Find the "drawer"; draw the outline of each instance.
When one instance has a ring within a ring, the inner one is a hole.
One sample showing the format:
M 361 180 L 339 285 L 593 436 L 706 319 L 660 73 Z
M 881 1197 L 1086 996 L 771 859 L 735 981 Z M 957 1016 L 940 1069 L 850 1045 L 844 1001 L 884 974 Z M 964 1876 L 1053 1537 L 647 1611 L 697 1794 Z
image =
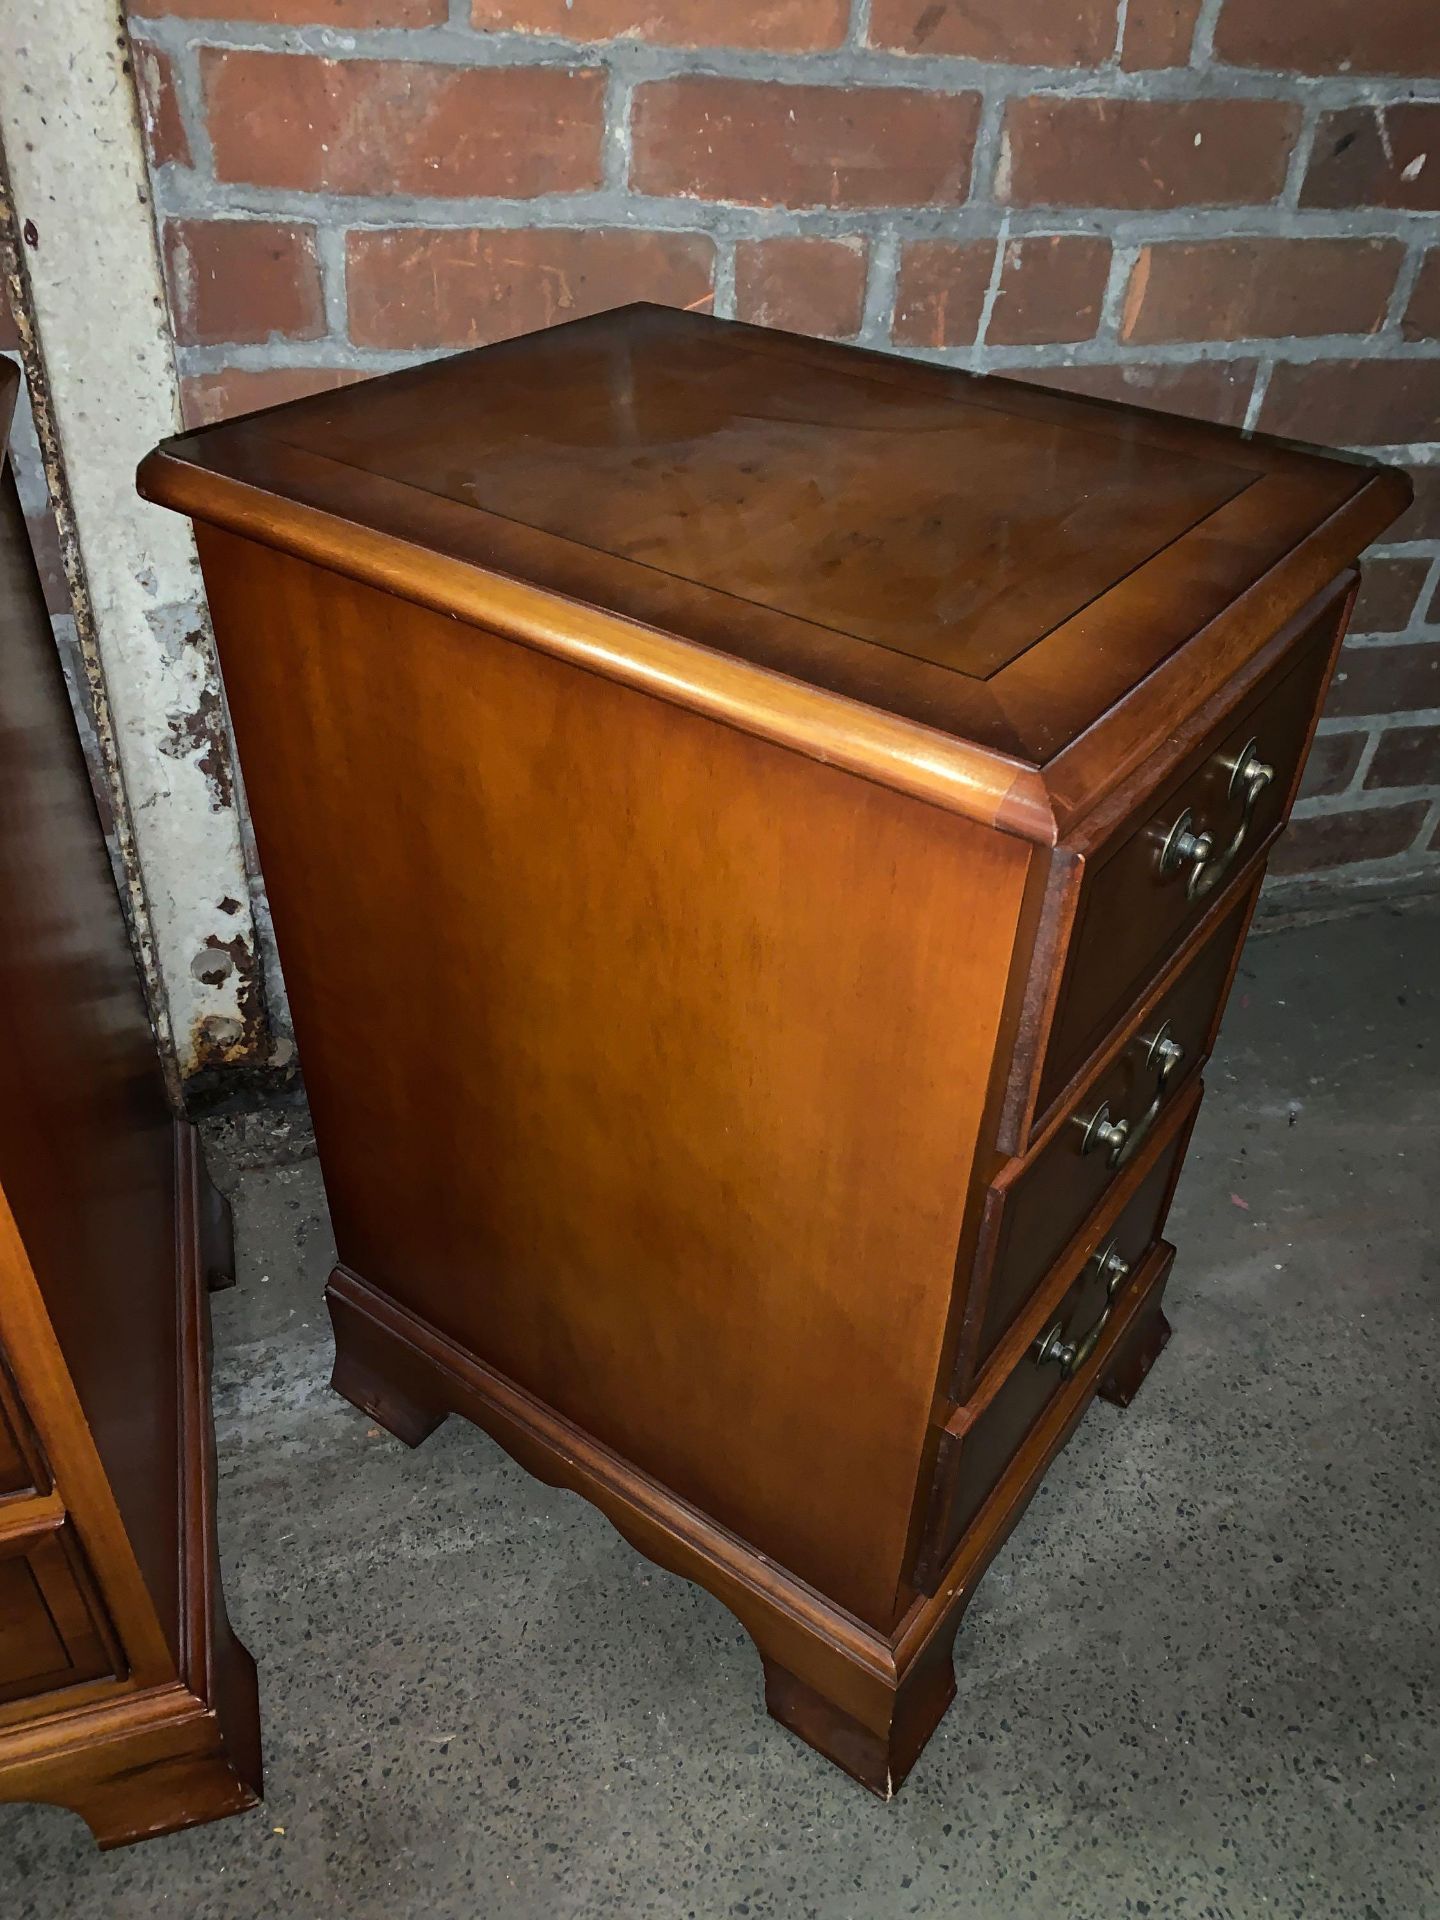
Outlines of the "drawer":
M 1310 619 L 1273 673 L 1191 756 L 1087 857 L 1065 966 L 1035 1109 L 1042 1114 L 1223 890 L 1251 865 L 1286 817 L 1318 707 L 1336 633 L 1348 603 L 1348 582 Z
M 938 1576 L 1028 1435 L 1073 1376 L 1083 1368 L 1159 1242 L 1179 1162 L 1189 1133 L 1183 1125 L 1151 1164 L 1101 1243 L 1080 1264 L 1072 1283 L 1008 1372 L 982 1378 L 974 1399 L 961 1411 L 965 1429 L 957 1437 L 951 1424 L 937 1464 L 937 1483 L 943 1487 L 922 1554 L 923 1573 Z
M 38 1453 L 3 1358 L 0 1355 L 0 1499 L 19 1494 L 29 1494 L 45 1490 L 48 1481 L 40 1469 Z M 26 1435 L 29 1445 L 22 1445 L 21 1433 Z
M 8 1417 L 4 1402 L 0 1398 L 0 1497 L 34 1490 L 34 1477 L 22 1453 L 11 1421 Z
M 85 1681 L 112 1675 L 116 1669 L 84 1593 L 79 1552 L 67 1528 L 59 1527 L 31 1536 L 0 1542 L 0 1704 L 48 1693 Z
M 1023 1158 L 1009 1163 L 987 1193 L 958 1357 L 954 1398 L 962 1398 L 966 1382 L 985 1364 L 1019 1311 L 1092 1212 L 1101 1205 L 1209 1050 L 1248 921 L 1254 891 L 1249 889 L 1143 1015 L 1131 1037 Z

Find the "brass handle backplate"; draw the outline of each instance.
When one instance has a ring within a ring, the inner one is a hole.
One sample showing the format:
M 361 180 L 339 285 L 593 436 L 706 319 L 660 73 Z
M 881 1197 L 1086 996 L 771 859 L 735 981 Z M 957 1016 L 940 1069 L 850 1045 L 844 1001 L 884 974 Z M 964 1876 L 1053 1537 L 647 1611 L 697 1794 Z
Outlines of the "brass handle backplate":
M 1209 831 L 1196 831 L 1191 809 L 1185 808 L 1170 827 L 1162 846 L 1158 871 L 1163 876 L 1186 874 L 1186 897 L 1194 900 L 1211 892 L 1239 854 L 1247 839 L 1258 800 L 1275 778 L 1275 768 L 1258 757 L 1258 741 L 1252 738 L 1233 759 L 1221 760 L 1220 766 L 1229 771 L 1228 797 L 1232 805 L 1240 806 L 1240 818 L 1228 843 L 1217 853 L 1215 836 Z
M 1149 1038 L 1141 1037 L 1147 1069 L 1156 1074 L 1156 1088 L 1150 1104 L 1137 1122 L 1110 1119 L 1108 1103 L 1104 1103 L 1087 1118 L 1076 1116 L 1076 1123 L 1082 1130 L 1080 1151 L 1083 1155 L 1104 1147 L 1110 1167 L 1121 1167 L 1134 1156 L 1154 1125 L 1160 1113 L 1175 1071 L 1184 1057 L 1184 1047 L 1172 1038 L 1168 1020 Z
M 1114 1237 L 1087 1262 L 1087 1270 L 1106 1281 L 1106 1298 L 1100 1315 L 1080 1342 L 1066 1342 L 1064 1322 L 1056 1320 L 1036 1342 L 1032 1355 L 1038 1365 L 1054 1363 L 1059 1366 L 1062 1379 L 1067 1379 L 1085 1365 L 1094 1352 L 1110 1318 L 1115 1298 L 1131 1271 L 1131 1265 L 1120 1253 Z

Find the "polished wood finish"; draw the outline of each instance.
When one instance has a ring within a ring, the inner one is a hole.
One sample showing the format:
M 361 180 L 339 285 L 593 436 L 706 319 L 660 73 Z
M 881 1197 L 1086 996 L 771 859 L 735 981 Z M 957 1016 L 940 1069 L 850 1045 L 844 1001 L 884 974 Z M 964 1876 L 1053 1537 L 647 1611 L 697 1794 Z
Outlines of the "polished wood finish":
M 205 1322 L 205 1273 L 225 1262 L 224 1206 L 206 1181 L 192 1130 L 171 1119 L 107 855 L 12 481 L 6 471 L 0 501 L 0 888 L 0 1051 L 8 1097 L 0 1108 L 0 1799 L 50 1799 L 77 1810 L 107 1846 L 253 1804 L 260 1780 L 253 1668 L 228 1631 L 216 1573 Z M 0 369 L 0 427 L 8 423 L 15 375 Z
M 1177 1104 L 1109 1200 L 1098 1208 L 1032 1294 L 941 1433 L 927 1534 L 917 1565 L 917 1581 L 924 1589 L 933 1586 L 1031 1427 L 1063 1389 L 1069 1374 L 1047 1353 L 1047 1334 L 1079 1347 L 1096 1327 L 1103 1331 L 1160 1238 L 1198 1104 L 1198 1083 Z M 1108 1264 L 1118 1259 L 1126 1263 L 1123 1274 Z
M 12 1382 L 0 1358 L 0 1501 L 12 1495 L 45 1492 L 47 1485 L 43 1468 Z
M 1133 1143 L 1146 1125 L 1153 1127 L 1193 1078 L 1210 1048 L 1253 908 L 1256 888 L 1252 886 L 1172 975 L 1124 1022 L 1110 1057 L 1020 1157 L 1008 1161 L 986 1195 L 977 1260 L 967 1298 L 967 1338 L 962 1341 L 952 1395 L 962 1400 L 973 1374 L 987 1362 L 1020 1306 L 1033 1295 L 1068 1243 L 1122 1181 L 1123 1173 L 1104 1151 L 1085 1148 L 1092 1122 L 1102 1113 L 1127 1126 Z M 1154 1042 L 1161 1035 L 1182 1050 L 1174 1071 L 1162 1076 L 1154 1060 Z
M 1045 844 L 1155 751 L 1155 711 L 1187 712 L 1222 690 L 1268 636 L 1405 507 L 1408 486 L 1400 473 L 1202 424 L 655 308 L 634 307 L 183 437 L 152 454 L 139 476 L 147 496 L 684 706 Z M 969 516 L 995 532 L 971 548 L 982 572 L 963 587 L 967 607 L 984 609 L 1014 580 L 1013 545 L 1038 569 L 1065 539 L 1073 495 L 1036 514 L 1032 503 L 1044 461 L 1064 458 L 1117 519 L 1150 531 L 1126 550 L 1127 572 L 1055 624 L 1065 600 L 1028 610 L 996 670 L 971 672 L 961 660 L 926 659 L 706 582 L 717 561 L 710 542 L 695 560 L 672 528 L 709 516 L 716 492 L 730 500 L 728 565 L 744 565 L 745 532 L 789 529 L 789 577 L 825 570 L 857 543 L 882 570 L 883 592 L 924 586 L 941 624 L 961 589 L 933 556 L 939 529 Z M 626 496 L 651 541 L 642 559 L 587 544 L 588 525 L 553 533 L 501 508 L 484 484 L 491 439 L 519 414 L 522 434 L 547 447 L 553 490 L 581 471 L 595 493 L 626 479 Z M 1232 470 L 1238 492 L 1183 533 L 1152 521 L 1139 464 L 1160 453 L 1178 465 L 1213 460 Z M 685 477 L 685 443 L 710 440 L 721 452 L 707 461 L 708 490 L 696 500 Z M 897 489 L 913 504 L 907 519 L 874 538 Z M 996 467 L 996 430 L 1027 452 Z M 820 494 L 843 496 L 844 510 L 816 509 Z
M 0 1703 L 51 1692 L 115 1672 L 112 1658 L 98 1622 L 95 1603 L 86 1590 L 79 1554 L 64 1525 L 0 1540 Z
M 1086 865 L 1039 1090 L 1040 1105 L 1053 1097 L 1133 998 L 1137 987 L 1200 919 L 1214 895 L 1188 896 L 1184 870 L 1162 872 L 1156 857 L 1181 814 L 1190 813 L 1196 831 L 1211 831 L 1222 850 L 1241 829 L 1241 808 L 1229 791 L 1230 770 L 1238 753 L 1251 741 L 1274 775 L 1258 798 L 1231 872 L 1252 871 L 1286 816 L 1319 705 L 1319 692 L 1348 609 L 1351 583 L 1347 577 L 1295 623 L 1296 633 L 1270 677 L 1198 743 L 1159 791 L 1147 791 L 1131 819 L 1116 827 Z
M 1405 481 L 1375 466 L 1171 419 L 684 315 L 634 308 L 170 441 L 143 465 L 142 490 L 196 517 L 223 669 L 299 1034 L 341 1259 L 330 1284 L 338 1390 L 413 1446 L 453 1411 L 481 1424 L 533 1473 L 589 1497 L 641 1551 L 717 1593 L 757 1642 L 772 1713 L 875 1791 L 893 1792 L 954 1693 L 950 1648 L 976 1582 L 1092 1398 L 1128 1399 L 1163 1347 L 1171 1249 L 1159 1237 L 1267 847 L 1287 812 L 1351 593 L 1355 554 L 1404 505 Z M 1274 764 L 1239 850 L 1213 888 L 1159 875 L 1155 825 L 1185 806 L 1219 845 L 1236 832 L 1225 761 L 1252 731 Z M 1144 1137 L 1115 1166 L 1072 1150 L 1097 1099 Z M 1054 1319 L 1083 1329 L 1065 1372 L 1033 1354 Z M 1124 1248 L 1125 1284 L 1097 1300 L 1095 1258 L 1112 1238 Z M 1161 1084 L 1146 1053 L 1157 1017 L 1184 1050 Z
M 344 1262 L 531 1391 L 546 1393 L 584 1428 L 870 1622 L 890 1617 L 965 1194 L 955 1175 L 975 1149 L 1027 862 L 1027 845 L 515 647 L 481 646 L 456 622 L 201 529 L 220 633 L 273 633 L 286 607 L 287 644 L 253 645 L 226 683 L 287 962 L 318 1138 L 337 1141 L 356 1177 L 331 1183 L 330 1202 Z M 325 917 L 294 910 L 313 888 L 313 844 L 285 826 L 299 810 L 336 853 L 359 821 L 363 854 L 335 865 Z M 355 1076 L 357 1016 L 379 1005 L 406 1007 L 407 1039 L 368 1049 Z M 890 875 L 904 873 L 914 942 L 894 940 Z M 793 1336 L 756 1347 L 755 1315 L 783 1317 Z M 387 802 L 376 809 L 374 748 L 385 740 Z M 896 1085 L 924 1088 L 924 1098 L 896 1106 Z M 895 1383 L 884 1397 L 866 1391 L 878 1371 Z M 485 1006 L 509 1009 L 504 1022 L 478 1024 Z

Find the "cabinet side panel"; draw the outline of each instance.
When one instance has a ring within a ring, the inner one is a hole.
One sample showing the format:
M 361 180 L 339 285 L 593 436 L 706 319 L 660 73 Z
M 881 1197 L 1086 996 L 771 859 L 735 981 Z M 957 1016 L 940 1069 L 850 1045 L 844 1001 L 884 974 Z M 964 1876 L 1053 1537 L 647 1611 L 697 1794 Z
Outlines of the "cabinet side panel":
M 296 561 L 202 529 L 202 548 L 232 713 L 282 951 L 342 1261 L 652 1475 L 862 1617 L 889 1623 L 932 1398 L 965 1196 L 993 1055 L 1027 859 L 1023 844 L 516 644 Z
M 0 1178 L 53 1328 L 173 1656 L 179 1649 L 178 1377 L 173 1132 L 140 987 L 14 484 L 8 470 L 0 481 L 0 902 L 0 1064 L 6 1095 L 0 1106 Z M 47 1409 L 29 1409 L 42 1429 Z

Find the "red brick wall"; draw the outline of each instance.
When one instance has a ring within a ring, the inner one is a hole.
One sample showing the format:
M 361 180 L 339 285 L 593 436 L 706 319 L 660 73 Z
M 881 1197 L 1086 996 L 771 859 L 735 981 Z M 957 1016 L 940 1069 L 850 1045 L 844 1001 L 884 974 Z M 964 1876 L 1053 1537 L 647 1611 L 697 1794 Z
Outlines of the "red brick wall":
M 1440 873 L 1440 0 L 356 0 L 130 0 L 187 408 L 202 420 L 642 296 L 1384 453 L 1416 470 L 1419 503 L 1376 554 L 1281 869 L 1291 875 L 1408 884 Z

